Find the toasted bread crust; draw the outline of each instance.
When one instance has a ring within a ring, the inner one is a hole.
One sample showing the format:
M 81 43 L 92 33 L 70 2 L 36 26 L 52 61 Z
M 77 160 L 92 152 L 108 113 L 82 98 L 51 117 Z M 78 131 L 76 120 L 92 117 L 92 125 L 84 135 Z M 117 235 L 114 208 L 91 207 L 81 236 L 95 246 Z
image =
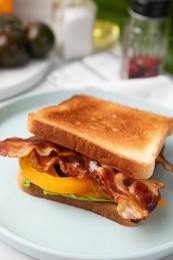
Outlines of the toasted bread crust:
M 84 201 L 70 198 L 64 196 L 56 195 L 48 195 L 50 194 L 45 195 L 42 190 L 42 189 L 37 186 L 31 183 L 29 187 L 25 187 L 23 184 L 23 177 L 20 171 L 19 170 L 18 177 L 18 183 L 20 188 L 25 192 L 33 196 L 42 198 L 65 204 L 79 208 L 89 211 L 118 223 L 125 226 L 135 226 L 136 224 L 124 219 L 119 216 L 117 212 L 117 208 L 115 203 L 103 202 Z
M 82 95 L 73 97 L 57 106 L 53 106 L 48 108 L 44 108 L 34 113 L 29 113 L 28 124 L 28 130 L 32 133 L 40 137 L 51 141 L 81 153 L 99 162 L 113 167 L 127 175 L 135 178 L 146 179 L 152 175 L 155 165 L 155 160 L 160 152 L 164 144 L 166 136 L 172 133 L 173 129 L 173 118 L 171 118 L 127 107 L 119 104 L 88 96 Z

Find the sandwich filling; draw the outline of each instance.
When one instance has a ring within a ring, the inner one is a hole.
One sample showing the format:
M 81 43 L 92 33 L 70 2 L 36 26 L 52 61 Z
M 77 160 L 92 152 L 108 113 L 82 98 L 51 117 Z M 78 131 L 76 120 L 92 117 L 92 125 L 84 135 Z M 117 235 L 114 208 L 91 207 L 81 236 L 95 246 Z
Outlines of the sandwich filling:
M 0 142 L 0 154 L 4 156 L 15 157 L 19 158 L 20 171 L 27 182 L 27 184 L 31 183 L 41 188 L 44 193 L 52 194 L 56 195 L 69 196 L 75 199 L 94 200 L 104 202 L 104 201 L 116 204 L 118 214 L 123 218 L 135 223 L 147 218 L 149 214 L 157 205 L 160 199 L 160 194 L 159 190 L 165 186 L 162 183 L 151 179 L 146 180 L 136 179 L 127 176 L 113 168 L 95 161 L 83 155 L 71 150 L 58 145 L 49 141 L 34 136 L 27 139 L 15 138 L 10 138 Z M 173 170 L 172 165 L 165 161 L 163 155 L 158 157 L 157 161 L 170 170 Z

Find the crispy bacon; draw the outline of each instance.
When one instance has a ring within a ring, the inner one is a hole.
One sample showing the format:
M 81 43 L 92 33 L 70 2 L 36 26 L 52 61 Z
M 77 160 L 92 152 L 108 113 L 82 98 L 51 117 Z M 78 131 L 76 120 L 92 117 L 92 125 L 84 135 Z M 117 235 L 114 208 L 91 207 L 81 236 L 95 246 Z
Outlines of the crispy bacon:
M 115 201 L 119 215 L 126 219 L 136 223 L 143 219 L 146 219 L 150 212 L 157 206 L 160 196 L 159 189 L 164 187 L 163 184 L 154 180 L 137 180 L 126 176 L 112 168 L 105 165 L 102 165 L 97 162 L 86 157 L 76 152 L 53 143 L 36 137 L 31 137 L 27 139 L 15 138 L 10 138 L 0 142 L 0 155 L 19 158 L 30 154 L 31 165 L 39 171 L 46 171 L 53 165 L 58 163 L 62 171 L 69 176 L 79 178 L 89 177 L 98 183 L 102 190 L 108 194 L 111 199 Z
M 154 180 L 137 180 L 126 176 L 119 172 L 115 174 L 109 167 L 101 165 L 103 166 L 99 167 L 95 161 L 95 166 L 93 169 L 93 161 L 90 162 L 92 163 L 91 172 L 92 176 L 97 180 L 102 188 L 117 204 L 117 210 L 119 215 L 136 223 L 142 219 L 146 219 L 149 214 L 157 205 L 160 197 L 159 189 L 164 187 L 163 184 Z
M 26 139 L 24 139 L 16 137 L 5 139 L 6 140 L 0 142 L 0 155 L 4 156 L 15 157 L 20 158 L 26 156 L 32 152 L 30 151 L 34 151 L 41 156 L 46 156 L 50 155 L 53 151 L 56 153 L 58 153 L 63 156 L 74 155 L 74 152 L 70 150 L 63 147 L 61 147 L 56 144 L 46 140 L 33 136 L 31 137 Z
M 162 165 L 165 170 L 169 172 L 173 172 L 173 164 L 167 161 L 164 156 L 163 149 L 162 150 L 159 155 L 157 159 L 156 160 L 157 163 Z

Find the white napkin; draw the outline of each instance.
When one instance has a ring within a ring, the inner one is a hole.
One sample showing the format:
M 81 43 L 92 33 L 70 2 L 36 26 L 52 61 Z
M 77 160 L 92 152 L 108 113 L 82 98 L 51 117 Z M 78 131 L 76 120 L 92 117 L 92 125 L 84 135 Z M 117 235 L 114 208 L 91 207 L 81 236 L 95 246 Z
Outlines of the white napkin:
M 173 112 L 173 79 L 171 76 L 161 75 L 156 77 L 146 79 L 124 80 L 125 81 L 120 80 L 115 83 L 113 83 L 109 86 L 109 90 L 112 90 L 113 87 L 115 87 L 115 91 L 133 96 L 136 96 L 144 99 L 148 101 L 167 108 Z
M 33 260 L 35 259 L 22 253 L 11 247 L 4 243 L 5 242 L 0 241 L 0 259 L 3 260 Z
M 127 95 L 136 96 L 157 104 L 168 108 L 173 111 L 173 77 L 169 75 L 160 75 L 156 77 L 141 79 L 130 79 L 122 80 L 120 76 L 120 65 L 119 58 L 116 54 L 109 52 L 100 54 L 96 54 L 86 58 L 79 62 L 74 62 L 68 65 L 55 70 L 50 73 L 47 78 L 47 81 L 52 84 L 55 88 L 60 89 L 81 89 L 89 87 L 90 88 L 92 87 L 100 89 L 109 91 L 113 91 L 126 94 Z

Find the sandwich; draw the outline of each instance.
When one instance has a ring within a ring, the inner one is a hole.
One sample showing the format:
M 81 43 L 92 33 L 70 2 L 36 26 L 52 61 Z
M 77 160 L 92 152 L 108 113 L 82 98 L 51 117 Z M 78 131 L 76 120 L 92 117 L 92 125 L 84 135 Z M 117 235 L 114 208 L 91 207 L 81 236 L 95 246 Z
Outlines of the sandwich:
M 157 206 L 161 200 L 160 189 L 164 188 L 164 184 L 152 178 L 153 173 L 157 164 L 161 164 L 167 171 L 173 171 L 173 165 L 164 158 L 164 149 L 166 137 L 172 134 L 173 130 L 173 118 L 141 110 L 91 96 L 83 95 L 77 95 L 68 99 L 57 105 L 42 108 L 37 111 L 28 113 L 28 130 L 32 135 L 25 139 L 18 137 L 14 137 L 6 139 L 0 142 L 0 155 L 19 158 L 19 165 L 18 182 L 21 189 L 28 194 L 66 204 L 87 210 L 126 226 L 134 226 L 143 220 L 146 220 L 150 214 Z

